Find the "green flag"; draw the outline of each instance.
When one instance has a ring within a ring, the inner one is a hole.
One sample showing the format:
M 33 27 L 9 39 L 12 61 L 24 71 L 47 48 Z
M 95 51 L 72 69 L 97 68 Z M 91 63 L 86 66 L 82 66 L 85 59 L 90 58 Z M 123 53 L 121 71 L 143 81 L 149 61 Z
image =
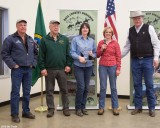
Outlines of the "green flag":
M 37 41 L 38 45 L 39 45 L 42 38 L 42 37 L 46 35 L 46 31 L 44 21 L 43 14 L 41 6 L 41 4 L 40 0 L 38 6 L 37 11 L 37 15 L 36 19 L 35 30 L 34 39 Z M 38 64 L 35 68 L 35 69 L 32 70 L 32 86 L 36 83 L 40 76 L 40 70 Z

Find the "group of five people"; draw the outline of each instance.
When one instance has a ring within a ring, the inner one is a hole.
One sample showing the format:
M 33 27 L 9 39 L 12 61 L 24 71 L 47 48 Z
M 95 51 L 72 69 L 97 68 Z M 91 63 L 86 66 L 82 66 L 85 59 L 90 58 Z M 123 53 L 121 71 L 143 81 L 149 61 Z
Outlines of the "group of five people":
M 121 57 L 124 57 L 131 50 L 131 66 L 133 78 L 133 82 L 135 91 L 134 104 L 135 102 L 135 109 L 130 113 L 134 115 L 142 112 L 142 76 L 144 78 L 148 103 L 149 113 L 151 117 L 155 117 L 155 98 L 153 86 L 153 69 L 158 67 L 158 62 L 160 47 L 160 43 L 154 29 L 151 25 L 144 24 L 143 21 L 144 14 L 140 11 L 133 11 L 130 16 L 133 20 L 134 26 L 130 28 L 127 40 L 121 54 L 120 46 L 117 41 L 113 39 L 114 33 L 112 27 L 105 27 L 103 31 L 104 40 L 99 41 L 97 48 L 94 40 L 90 36 L 90 32 L 91 32 L 89 24 L 85 22 L 81 24 L 78 36 L 75 36 L 72 40 L 70 45 L 67 37 L 59 33 L 59 28 L 60 22 L 52 19 L 49 24 L 50 32 L 46 36 L 42 38 L 39 48 L 38 63 L 41 71 L 41 75 L 45 76 L 46 96 L 46 101 L 48 108 L 47 117 L 53 117 L 55 108 L 54 99 L 55 79 L 57 81 L 61 95 L 63 110 L 63 114 L 70 117 L 67 83 L 66 73 L 70 72 L 73 64 L 75 78 L 77 83 L 76 91 L 75 104 L 76 115 L 81 117 L 84 115 L 88 115 L 86 108 L 86 101 L 91 77 L 93 70 L 93 63 L 91 58 L 100 58 L 99 63 L 100 90 L 98 115 L 104 115 L 107 84 L 107 79 L 109 78 L 111 93 L 111 102 L 113 115 L 119 115 L 118 106 L 119 108 L 116 84 L 116 80 L 120 73 L 121 65 Z M 22 82 L 23 92 L 22 109 L 23 107 L 22 117 L 26 118 L 35 119 L 35 115 L 30 112 L 29 105 L 32 74 L 32 70 L 36 65 L 37 57 L 34 40 L 30 36 L 26 34 L 27 22 L 26 20 L 19 20 L 16 22 L 17 32 L 8 36 L 4 41 L 1 54 L 4 61 L 11 70 L 12 89 L 11 92 L 11 114 L 13 122 L 20 122 L 19 113 L 19 107 L 20 87 Z

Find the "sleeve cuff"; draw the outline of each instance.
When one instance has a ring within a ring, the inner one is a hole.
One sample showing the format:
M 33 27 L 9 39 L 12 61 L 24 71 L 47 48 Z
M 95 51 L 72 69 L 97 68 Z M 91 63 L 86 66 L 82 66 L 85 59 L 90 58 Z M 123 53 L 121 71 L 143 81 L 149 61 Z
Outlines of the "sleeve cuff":
M 154 60 L 157 60 L 158 62 L 159 58 L 158 56 L 154 56 Z

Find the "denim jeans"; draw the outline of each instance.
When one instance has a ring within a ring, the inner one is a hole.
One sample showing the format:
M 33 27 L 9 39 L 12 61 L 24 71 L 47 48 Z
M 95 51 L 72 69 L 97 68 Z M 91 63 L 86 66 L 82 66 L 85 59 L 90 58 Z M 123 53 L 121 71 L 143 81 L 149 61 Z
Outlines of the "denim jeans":
M 24 66 L 20 67 L 16 69 L 12 69 L 11 72 L 11 76 L 12 86 L 10 98 L 11 100 L 10 99 L 11 105 L 11 116 L 16 115 L 20 114 L 19 113 L 19 104 L 20 92 L 20 87 L 22 82 L 22 88 L 23 94 L 22 105 L 23 113 L 27 113 L 31 110 L 29 108 L 30 94 L 32 79 L 32 69 L 29 67 L 22 67 Z
M 45 78 L 46 86 L 46 104 L 47 102 L 48 109 L 55 109 L 54 100 L 54 93 L 55 85 L 55 81 L 56 79 L 60 90 L 61 97 L 63 109 L 68 109 L 69 107 L 68 93 L 67 82 L 66 75 L 64 70 L 47 70 L 48 74 Z
M 93 69 L 93 67 L 92 66 L 88 67 L 81 67 L 74 65 L 74 72 L 77 84 L 76 96 L 75 105 L 75 109 L 77 110 L 81 109 L 85 109 L 86 106 L 87 96 L 89 88 L 89 84 L 91 77 Z
M 99 107 L 100 109 L 104 109 L 105 105 L 106 92 L 107 86 L 107 78 L 109 77 L 110 86 L 111 92 L 111 98 L 112 108 L 115 109 L 113 108 L 118 108 L 119 104 L 118 106 L 118 99 L 116 85 L 116 66 L 105 66 L 99 65 L 99 69 L 100 85 L 100 90 L 99 103 Z
M 150 110 L 154 110 L 155 108 L 155 98 L 153 84 L 153 74 L 154 70 L 153 63 L 153 57 L 148 57 L 140 59 L 136 58 L 132 58 L 131 66 L 132 68 L 133 81 L 134 85 L 135 92 L 134 101 L 136 110 L 137 109 L 141 109 L 142 107 L 142 77 L 144 77 L 144 80 L 146 88 L 146 92 L 148 104 L 148 106 Z

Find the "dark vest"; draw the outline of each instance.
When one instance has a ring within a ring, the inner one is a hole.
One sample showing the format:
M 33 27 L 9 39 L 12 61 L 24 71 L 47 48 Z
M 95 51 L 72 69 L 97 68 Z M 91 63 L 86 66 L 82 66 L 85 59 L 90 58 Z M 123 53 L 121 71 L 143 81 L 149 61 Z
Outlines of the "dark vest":
M 139 32 L 137 34 L 135 27 L 136 26 L 131 27 L 129 30 L 129 38 L 131 45 L 131 57 L 149 57 L 153 56 L 153 47 L 151 41 L 150 35 L 148 29 L 149 29 L 149 25 L 145 24 L 143 24 L 143 25 Z

